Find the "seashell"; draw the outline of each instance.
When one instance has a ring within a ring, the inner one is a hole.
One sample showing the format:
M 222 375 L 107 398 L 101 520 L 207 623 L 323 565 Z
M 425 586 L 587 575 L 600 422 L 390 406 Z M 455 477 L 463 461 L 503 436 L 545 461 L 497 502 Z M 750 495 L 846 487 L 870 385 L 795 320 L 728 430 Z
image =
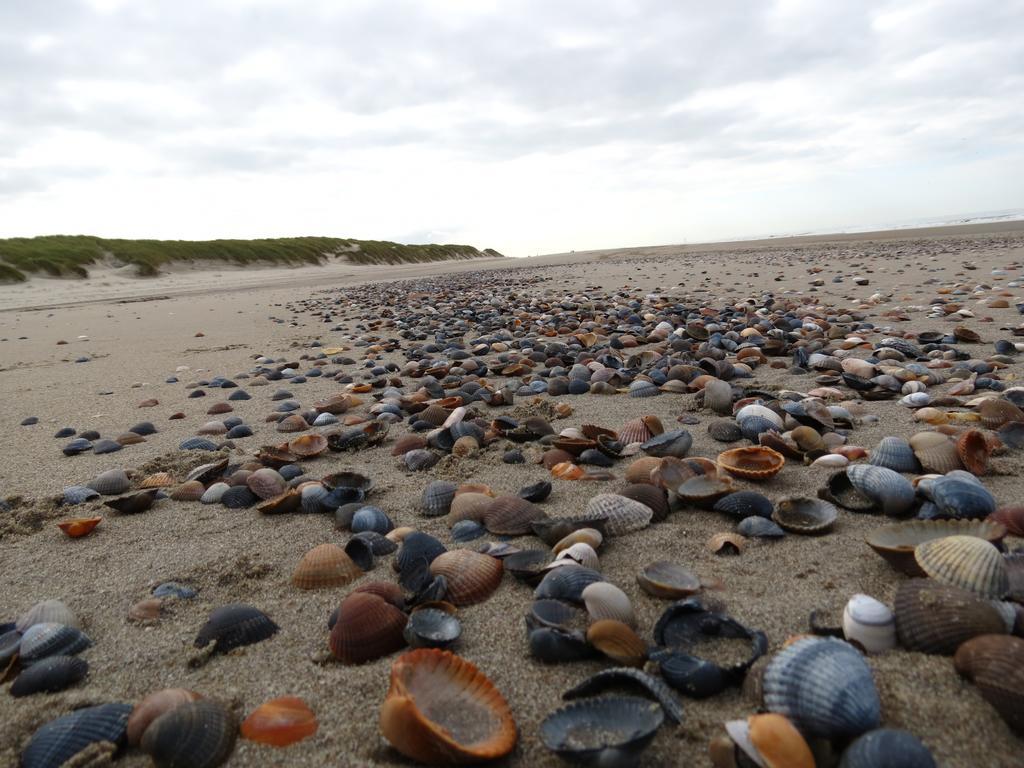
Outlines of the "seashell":
M 565 537 L 577 530 L 588 528 L 593 529 L 603 536 L 606 521 L 602 518 L 584 518 L 549 518 L 537 521 L 532 524 L 533 532 L 546 544 L 553 546 Z
M 746 539 L 741 535 L 725 532 L 715 534 L 708 540 L 707 545 L 708 550 L 717 555 L 738 555 L 742 553 L 746 547 Z
M 421 449 L 415 449 L 403 455 L 402 460 L 405 467 L 411 471 L 423 471 L 433 466 L 440 460 L 440 456 L 432 451 Z
M 925 572 L 920 568 L 915 558 L 915 549 L 919 544 L 932 540 L 956 535 L 963 536 L 974 536 L 994 544 L 1001 542 L 1007 530 L 997 522 L 989 521 L 951 520 L 915 520 L 883 527 L 874 531 L 866 539 L 867 543 L 894 568 L 910 576 L 926 576 Z
M 515 536 L 528 534 L 532 532 L 531 524 L 535 521 L 547 517 L 546 513 L 536 505 L 518 496 L 507 495 L 496 497 L 491 501 L 483 515 L 482 522 L 491 534 Z
M 320 455 L 326 451 L 328 447 L 327 438 L 320 434 L 313 433 L 300 436 L 288 442 L 288 450 L 301 459 L 306 459 L 313 458 Z
M 202 425 L 197 431 L 197 435 L 224 435 L 228 430 L 228 428 L 223 421 L 211 421 Z
M 620 495 L 649 507 L 652 511 L 652 522 L 664 520 L 669 512 L 669 502 L 665 491 L 661 488 L 645 483 L 636 483 L 628 485 L 620 491 Z
M 109 703 L 76 710 L 46 723 L 35 731 L 21 755 L 21 767 L 26 768 L 49 768 L 53 766 L 71 766 L 76 764 L 75 758 L 88 750 L 95 750 L 105 755 L 108 761 L 124 738 L 131 705 L 120 703 Z
M 776 426 L 780 431 L 783 427 L 783 420 L 781 416 L 772 409 L 757 403 L 753 403 L 744 406 L 737 411 L 735 415 L 736 422 L 740 422 L 745 419 L 751 417 L 756 417 L 765 419 Z
M 246 486 L 242 485 L 231 487 L 222 494 L 220 498 L 220 503 L 227 508 L 232 509 L 242 509 L 251 507 L 257 503 L 260 499 Z
M 230 486 L 223 482 L 219 482 L 209 486 L 200 498 L 200 503 L 208 504 L 219 503 L 224 494 L 230 489 Z
M 1024 696 L 1022 686 L 1024 679 L 1024 639 L 1006 635 L 986 635 L 973 638 L 963 643 L 957 650 L 954 657 L 954 664 L 958 673 L 974 683 L 985 700 L 992 705 L 1007 724 L 1018 734 L 1024 733 Z
M 645 380 L 634 380 L 628 387 L 629 396 L 635 398 L 643 398 L 656 396 L 660 394 L 659 387 L 652 382 Z
M 343 586 L 360 577 L 364 573 L 342 548 L 332 543 L 326 543 L 314 547 L 303 556 L 292 575 L 292 584 L 301 589 L 316 589 L 326 587 Z
M 228 464 L 228 460 L 226 457 L 218 461 L 201 465 L 188 473 L 185 479 L 186 482 L 195 480 L 205 484 L 221 477 Z
M 649 456 L 662 458 L 667 456 L 684 457 L 693 445 L 693 438 L 686 429 L 678 429 L 664 432 L 651 438 L 640 445 L 640 449 Z
M 869 460 L 870 464 L 887 468 L 899 473 L 917 473 L 922 468 L 910 444 L 901 437 L 884 437 L 879 444 L 871 453 Z
M 209 699 L 202 698 L 184 703 L 165 712 L 150 723 L 142 735 L 140 745 L 142 751 L 148 754 L 159 768 L 172 768 L 186 765 L 192 768 L 213 768 L 225 762 L 233 749 L 237 731 L 237 725 L 231 711 L 221 704 Z
M 950 438 L 938 432 L 920 432 L 911 437 L 909 443 L 912 447 L 917 458 L 925 471 L 943 474 L 956 469 L 960 469 L 962 465 L 959 456 L 956 445 Z
M 779 453 L 769 448 L 762 446 L 754 446 L 730 449 L 719 454 L 717 461 L 720 466 L 735 476 L 749 480 L 766 480 L 774 476 L 781 470 L 785 463 L 784 457 Z
M 46 658 L 59 655 L 74 656 L 92 645 L 91 639 L 75 627 L 53 622 L 34 623 L 23 631 L 19 649 L 19 659 L 23 667 L 28 667 Z
M 915 549 L 915 558 L 919 567 L 931 578 L 945 584 L 965 589 L 985 598 L 1000 599 L 1009 591 L 1008 576 L 1004 559 L 997 548 L 993 544 L 974 536 L 953 535 L 943 538 L 929 540 L 918 545 Z
M 20 673 L 10 687 L 9 692 L 15 698 L 45 692 L 58 692 L 70 687 L 83 679 L 88 671 L 88 663 L 82 659 L 65 655 L 58 655 L 48 657 L 34 664 Z
M 750 716 L 746 721 L 740 720 L 726 722 L 725 727 L 729 735 L 729 744 L 734 753 L 737 747 L 758 766 L 774 766 L 778 768 L 814 768 L 815 764 L 813 753 L 805 740 L 788 719 L 776 713 L 767 713 Z
M 544 501 L 550 494 L 553 488 L 552 484 L 544 479 L 538 482 L 520 489 L 517 495 L 522 498 L 530 502 L 537 503 Z
M 208 439 L 200 437 L 193 437 L 183 440 L 179 445 L 179 450 L 217 451 L 217 444 Z
M 855 594 L 850 598 L 843 612 L 843 630 L 846 640 L 863 649 L 868 653 L 880 653 L 894 648 L 896 644 L 895 616 L 887 606 L 873 598 L 862 594 Z
M 156 597 L 160 598 L 169 597 L 177 599 L 191 599 L 197 595 L 197 591 L 188 586 L 172 581 L 162 583 L 158 585 L 152 590 L 152 594 Z
M 391 456 L 397 457 L 414 450 L 423 449 L 427 447 L 427 440 L 420 435 L 412 434 L 407 434 L 398 438 L 393 445 L 391 452 Z
M 104 502 L 104 505 L 122 514 L 138 514 L 146 511 L 151 508 L 161 490 L 159 489 L 152 489 L 148 490 Z
M 962 433 L 957 439 L 955 443 L 957 453 L 960 460 L 966 470 L 978 476 L 986 474 L 988 462 L 991 451 L 984 434 L 980 430 L 970 429 Z
M 595 552 L 600 547 L 603 542 L 603 536 L 600 531 L 592 528 L 581 528 L 569 533 L 552 546 L 553 553 L 557 556 L 562 552 L 577 544 L 586 544 Z
M 763 680 L 764 702 L 768 710 L 785 715 L 802 732 L 827 738 L 855 736 L 877 727 L 880 721 L 880 700 L 869 668 L 860 653 L 847 643 L 831 638 L 807 637 L 796 640 L 774 656 L 765 669 Z
M 242 737 L 249 740 L 280 747 L 288 746 L 316 734 L 318 723 L 315 715 L 301 698 L 287 696 L 270 700 L 256 708 L 241 724 L 240 730 Z
M 626 497 L 615 494 L 597 494 L 589 500 L 584 512 L 584 516 L 590 518 L 599 518 L 605 520 L 605 530 L 609 535 L 616 536 L 646 528 L 650 523 L 653 517 L 653 511 L 650 507 Z
M 452 550 L 439 555 L 430 563 L 430 573 L 434 576 L 443 576 L 447 583 L 448 588 L 447 597 L 456 606 L 472 605 L 487 600 L 499 586 L 503 575 L 502 560 L 468 550 Z
M 677 600 L 694 594 L 702 588 L 699 578 L 687 569 L 668 561 L 658 561 L 645 566 L 637 575 L 638 584 L 645 592 L 659 598 Z
M 260 468 L 247 477 L 246 482 L 247 487 L 260 499 L 267 500 L 278 496 L 285 492 L 287 485 L 285 480 L 277 470 L 270 468 Z
M 656 434 L 650 427 L 650 424 L 642 418 L 638 418 L 627 422 L 618 433 L 618 440 L 623 446 L 635 443 L 644 443 Z M 1024 415 L 1022 415 L 1020 420 L 1024 421 Z
M 170 493 L 170 499 L 178 501 L 197 501 L 201 499 L 206 490 L 203 484 L 196 480 L 191 480 L 183 483 Z
M 743 519 L 737 525 L 737 532 L 742 536 L 749 538 L 780 538 L 785 536 L 785 531 L 777 524 L 770 519 L 757 516 L 752 516 Z
M 65 603 L 56 599 L 49 599 L 35 604 L 27 611 L 19 617 L 15 623 L 15 627 L 19 632 L 24 633 L 31 627 L 37 624 L 48 623 L 62 624 L 71 627 L 80 628 L 80 623 L 77 617 Z
M 98 475 L 85 486 L 103 495 L 118 495 L 128 490 L 131 486 L 131 482 L 126 472 L 120 468 L 103 472 Z
M 774 506 L 769 498 L 760 493 L 752 491 L 737 491 L 720 498 L 712 507 L 716 511 L 728 514 L 738 519 L 742 519 L 752 516 L 770 518 L 774 510 Z
M 815 459 L 809 466 L 816 467 L 841 468 L 849 466 L 850 460 L 844 455 L 837 453 L 831 453 L 822 455 Z M 808 458 L 811 456 L 808 453 Z
M 91 532 L 104 518 L 97 516 L 96 517 L 80 518 L 75 518 L 59 521 L 58 520 L 57 525 L 69 538 L 77 538 L 85 536 Z
M 651 484 L 651 472 L 660 467 L 662 461 L 657 457 L 645 456 L 634 461 L 626 468 L 625 477 L 626 481 L 634 484 L 641 483 Z
M 449 526 L 462 520 L 473 520 L 482 523 L 484 515 L 492 502 L 492 497 L 483 493 L 470 492 L 457 494 L 452 501 L 449 513 L 446 518 Z
M 792 439 L 777 432 L 772 431 L 768 431 L 755 435 L 755 438 L 758 444 L 775 450 L 788 458 L 802 460 L 804 457 L 804 452 Z
M 379 595 L 366 592 L 354 592 L 343 600 L 339 607 L 337 619 L 330 633 L 329 644 L 332 654 L 344 664 L 359 664 L 385 656 L 401 648 L 405 643 L 403 636 L 406 618 L 404 613 Z
M 825 488 L 819 490 L 818 494 L 820 498 L 831 502 L 845 509 L 857 512 L 866 512 L 875 509 L 875 502 L 855 488 L 845 470 L 831 475 Z
M 808 497 L 792 497 L 780 501 L 772 516 L 772 520 L 785 530 L 795 533 L 809 535 L 820 534 L 830 530 L 838 516 L 838 511 L 835 506 L 827 501 Z
M 383 536 L 374 532 L 367 531 L 354 535 L 346 544 L 344 548 L 345 554 L 363 571 L 370 571 L 374 566 L 376 557 L 380 554 L 387 554 L 395 552 L 398 546 Z
M 394 524 L 388 515 L 382 510 L 374 506 L 364 506 L 355 511 L 350 522 L 350 530 L 356 534 L 363 532 L 375 532 L 384 536 L 394 528 Z
M 707 430 L 711 438 L 719 442 L 729 443 L 738 441 L 743 438 L 743 433 L 739 426 L 736 422 L 729 420 L 718 420 L 708 424 Z
M 864 496 L 873 502 L 876 508 L 887 515 L 896 516 L 906 513 L 911 509 L 915 502 L 916 493 L 912 484 L 905 478 L 894 471 L 883 466 L 863 465 L 850 465 L 846 470 L 846 474 L 853 487 Z
M 144 624 L 156 622 L 162 615 L 164 603 L 163 599 L 159 598 L 148 598 L 135 603 L 128 609 L 128 620 Z
M 669 688 L 657 678 L 640 670 L 627 667 L 620 667 L 602 670 L 563 694 L 563 699 L 570 700 L 597 694 L 609 688 L 618 688 L 627 687 L 647 694 L 660 704 L 666 716 L 674 723 L 681 723 L 683 714 L 681 705 Z M 597 626 L 592 624 L 591 631 Z
M 864 734 L 852 742 L 843 753 L 838 768 L 937 768 L 937 764 L 928 748 L 914 735 L 906 731 L 891 729 L 876 729 Z
M 987 517 L 986 520 L 1000 524 L 1013 536 L 1024 537 L 1024 506 L 1011 506 L 1007 507 L 1001 507 Z
M 597 621 L 608 619 L 619 621 L 631 627 L 636 627 L 636 619 L 630 600 L 623 591 L 611 583 L 602 581 L 590 584 L 582 590 L 581 597 L 592 620 Z
M 407 758 L 430 764 L 474 763 L 504 757 L 514 749 L 517 736 L 515 723 L 507 703 L 488 678 L 473 664 L 447 651 L 435 649 L 420 649 L 401 655 L 392 665 L 390 687 L 380 712 L 380 729 L 385 739 Z
M 76 505 L 87 502 L 100 496 L 98 492 L 85 486 L 75 485 L 64 488 L 63 495 L 61 503 L 67 505 Z
M 179 706 L 201 698 L 199 694 L 185 689 L 176 688 L 162 690 L 149 694 L 131 710 L 126 729 L 128 743 L 133 746 L 138 746 L 145 732 L 151 723 L 162 715 Z
M 550 566 L 562 566 L 566 561 L 570 561 L 594 570 L 599 570 L 599 559 L 595 550 L 587 543 L 580 542 L 569 546 L 557 554 L 556 560 Z
M 723 415 L 732 415 L 732 386 L 726 382 L 719 379 L 709 379 L 702 389 L 704 407 Z
M 442 610 L 431 608 L 423 608 L 415 611 L 411 614 L 404 630 L 403 636 L 410 647 L 415 648 L 448 648 L 456 642 L 461 634 L 461 624 L 456 617 Z
M 280 514 L 298 511 L 301 507 L 303 498 L 301 494 L 295 489 L 289 489 L 280 495 L 267 500 L 257 505 L 257 509 L 264 514 Z
M 428 574 L 431 563 L 439 556 L 447 551 L 446 547 L 434 537 L 422 532 L 415 531 L 408 534 L 403 540 L 393 565 L 400 575 L 400 583 L 415 591 L 420 581 Z
M 591 584 L 603 581 L 603 577 L 599 572 L 581 566 L 569 564 L 549 571 L 543 578 L 534 591 L 534 599 L 549 599 L 560 600 L 579 604 L 583 602 L 582 594 L 584 589 Z
M 798 426 L 789 433 L 791 439 L 801 451 L 806 452 L 825 450 L 826 446 L 821 436 L 814 428 L 807 426 Z
M 599 766 L 622 766 L 639 764 L 640 755 L 650 743 L 664 720 L 664 713 L 660 704 L 647 699 L 625 696 L 609 696 L 585 699 L 557 710 L 544 719 L 540 726 L 540 737 L 546 747 L 568 761 Z
M 436 480 L 428 484 L 421 495 L 421 513 L 428 517 L 436 517 L 448 514 L 454 499 L 457 488 L 456 484 L 441 480 Z
M 705 508 L 712 508 L 717 501 L 735 490 L 730 478 L 722 477 L 697 476 L 687 480 L 676 489 L 676 494 L 684 501 Z
M 139 488 L 143 489 L 154 488 L 164 488 L 173 486 L 176 482 L 171 474 L 164 472 L 158 472 L 147 476 L 139 483 Z
M 977 408 L 982 424 L 989 429 L 998 429 L 1008 422 L 1015 422 L 1024 421 L 1024 412 L 1016 405 L 1008 400 L 997 398 L 989 398 L 982 401 Z
M 929 405 L 932 401 L 931 395 L 926 392 L 911 392 L 900 399 L 900 404 L 908 408 L 922 408 Z
M 940 515 L 960 519 L 983 519 L 996 510 L 996 501 L 990 492 L 976 480 L 949 475 L 937 479 L 931 484 L 930 493 L 931 500 L 938 509 Z
M 894 605 L 897 632 L 901 645 L 908 650 L 934 654 L 952 655 L 964 641 L 979 635 L 1006 633 L 1006 625 L 998 610 L 989 602 L 968 591 L 926 579 L 912 579 L 898 584 Z
M 206 647 L 210 642 L 214 643 L 213 653 L 224 653 L 232 649 L 266 640 L 277 632 L 279 628 L 265 613 L 249 605 L 234 603 L 215 608 L 197 635 L 194 645 L 198 648 Z
M 93 453 L 97 455 L 105 454 L 115 452 L 122 449 L 123 445 L 115 440 L 105 439 L 96 439 L 92 445 Z
M 647 657 L 647 645 L 627 623 L 612 619 L 598 619 L 589 626 L 586 636 L 587 642 L 603 654 L 617 663 L 629 667 L 642 667 Z

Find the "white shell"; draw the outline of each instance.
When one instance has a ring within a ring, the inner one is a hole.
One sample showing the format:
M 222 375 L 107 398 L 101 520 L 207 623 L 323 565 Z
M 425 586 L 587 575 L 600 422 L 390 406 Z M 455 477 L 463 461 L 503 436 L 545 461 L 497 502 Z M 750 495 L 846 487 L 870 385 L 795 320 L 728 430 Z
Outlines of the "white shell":
M 910 408 L 920 408 L 928 405 L 931 401 L 931 396 L 926 392 L 913 392 L 900 399 L 900 404 Z
M 590 500 L 585 509 L 584 516 L 589 517 L 603 518 L 605 522 L 605 530 L 608 535 L 615 536 L 646 528 L 651 522 L 653 515 L 653 510 L 645 505 L 632 499 L 615 494 L 596 494 Z
M 849 463 L 849 459 L 841 454 L 826 454 L 816 459 L 812 462 L 811 466 L 838 468 L 846 467 Z
M 862 594 L 856 594 L 851 597 L 844 610 L 843 617 L 843 628 L 846 639 L 857 643 L 869 653 L 881 653 L 896 647 L 896 631 L 894 614 L 889 608 L 875 598 Z
M 606 582 L 596 582 L 587 586 L 582 592 L 582 597 L 592 621 L 611 619 L 622 622 L 632 627 L 636 627 L 636 620 L 630 600 L 624 592 L 613 584 Z
M 578 542 L 561 551 L 557 556 L 556 561 L 564 559 L 573 561 L 585 567 L 595 570 L 600 570 L 598 556 L 595 550 L 588 544 L 584 542 Z
M 210 486 L 204 493 L 200 499 L 201 503 L 210 504 L 219 503 L 222 497 L 230 488 L 227 483 L 217 482 Z
M 442 424 L 442 428 L 449 428 L 462 421 L 466 417 L 467 410 L 463 405 L 454 409 L 452 412 Z
M 750 416 L 760 416 L 772 422 L 781 429 L 783 426 L 783 420 L 776 412 L 769 408 L 755 403 L 743 407 L 734 415 L 737 423 Z

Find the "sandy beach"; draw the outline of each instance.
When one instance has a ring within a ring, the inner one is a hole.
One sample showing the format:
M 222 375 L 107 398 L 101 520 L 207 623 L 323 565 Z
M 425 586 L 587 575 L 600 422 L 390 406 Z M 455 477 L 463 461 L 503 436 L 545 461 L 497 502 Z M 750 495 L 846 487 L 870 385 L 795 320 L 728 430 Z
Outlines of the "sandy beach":
M 412 764 L 382 740 L 377 721 L 395 654 L 355 667 L 325 661 L 328 616 L 351 587 L 302 592 L 289 579 L 301 556 L 316 544 L 348 540 L 330 515 L 278 515 L 166 500 L 142 515 L 117 515 L 95 500 L 74 512 L 104 514 L 103 523 L 85 539 L 67 539 L 54 523 L 70 514 L 53 501 L 64 489 L 112 468 L 177 472 L 201 462 L 176 447 L 213 417 L 206 413 L 229 389 L 190 399 L 188 384 L 221 376 L 236 379 L 253 397 L 230 405 L 256 433 L 224 451 L 234 463 L 283 438 L 265 418 L 273 411 L 272 392 L 285 386 L 303 406 L 345 388 L 328 377 L 250 387 L 243 378 L 261 356 L 310 368 L 310 355 L 332 346 L 357 362 L 339 367 L 361 381 L 367 320 L 356 307 L 340 303 L 329 320 L 307 311 L 304 302 L 380 281 L 402 281 L 411 294 L 444 274 L 522 279 L 521 295 L 667 294 L 690 307 L 724 308 L 750 297 L 805 301 L 823 316 L 841 308 L 862 310 L 881 336 L 952 328 L 952 323 L 926 316 L 938 289 L 964 289 L 957 300 L 974 315 L 963 323 L 981 335 L 980 345 L 962 345 L 976 357 L 991 357 L 996 339 L 1011 339 L 1021 320 L 1024 221 L 1003 224 L 554 254 L 526 259 L 488 259 L 379 268 L 344 265 L 256 270 L 188 268 L 153 279 L 138 279 L 108 268 L 83 281 L 33 278 L 28 285 L 0 286 L 0 413 L 7 437 L 0 447 L 0 494 L 14 509 L 0 513 L 0 560 L 4 565 L 0 623 L 13 620 L 41 599 L 60 598 L 75 611 L 94 644 L 82 654 L 90 666 L 87 680 L 65 691 L 19 699 L 0 693 L 0 765 L 16 765 L 20 752 L 39 725 L 77 707 L 111 701 L 133 702 L 162 687 L 185 687 L 229 705 L 241 719 L 268 698 L 301 696 L 318 715 L 318 733 L 281 751 L 240 738 L 226 766 L 392 766 Z M 866 546 L 864 537 L 890 519 L 844 512 L 828 535 L 755 541 L 738 557 L 714 555 L 705 542 L 734 524 L 725 515 L 686 507 L 644 530 L 608 540 L 599 552 L 602 574 L 629 595 L 645 639 L 668 603 L 642 592 L 635 578 L 640 566 L 669 558 L 701 576 L 705 598 L 721 602 L 740 623 L 766 632 L 772 654 L 790 637 L 806 631 L 812 610 L 837 620 L 851 594 L 866 593 L 890 605 L 902 577 Z M 969 682 L 956 675 L 951 658 L 897 650 L 868 658 L 881 699 L 883 726 L 910 730 L 930 748 L 941 768 L 1021 766 L 1022 743 Z M 507 575 L 493 598 L 458 612 L 464 630 L 456 651 L 485 672 L 509 701 L 519 732 L 518 745 L 502 766 L 563 766 L 538 738 L 539 723 L 562 703 L 561 693 L 611 663 L 602 659 L 546 666 L 529 657 L 523 617 L 532 600 L 531 589 Z M 313 478 L 351 468 L 375 480 L 371 501 L 401 526 L 414 526 L 452 546 L 446 522 L 418 514 L 419 494 L 433 478 L 487 484 L 498 493 L 513 493 L 550 475 L 542 465 L 502 463 L 508 444 L 500 439 L 470 458 L 446 458 L 426 472 L 408 472 L 390 452 L 390 444 L 409 429 L 398 422 L 385 445 L 356 453 L 326 453 L 304 467 Z M 664 394 L 647 399 L 592 394 L 540 399 L 571 404 L 571 416 L 552 422 L 556 430 L 590 423 L 617 429 L 636 416 L 651 415 L 693 434 L 692 456 L 716 457 L 726 446 L 711 439 L 706 426 L 719 417 L 698 405 L 695 394 Z M 708 744 L 726 721 L 755 713 L 759 704 L 737 687 L 706 700 L 683 699 L 684 722 L 662 726 L 641 764 L 709 766 Z M 281 627 L 275 637 L 191 668 L 194 637 L 211 610 L 234 601 L 258 606 Z M 853 414 L 879 417 L 855 424 L 848 442 L 871 450 L 886 436 L 908 437 L 922 428 L 896 399 L 851 404 Z M 54 433 L 63 426 L 114 437 L 141 421 L 153 421 L 159 432 L 114 454 L 65 456 Z M 542 509 L 553 517 L 580 511 L 593 494 L 621 488 L 628 459 L 622 459 L 607 483 L 557 481 Z M 771 498 L 816 494 L 833 470 L 792 463 L 765 485 L 736 481 Z M 127 609 L 165 580 L 189 584 L 198 597 L 172 603 L 158 622 L 146 627 L 127 621 Z M 984 482 L 1002 506 L 1024 498 L 1024 459 L 1019 451 L 995 456 Z M 814 375 L 761 365 L 743 386 L 805 392 L 814 386 Z M 360 581 L 396 581 L 388 557 Z M 133 748 L 118 758 L 121 766 L 149 766 L 150 758 Z M 1003 381 L 1018 382 L 1024 369 L 1018 361 L 999 372 Z M 400 350 L 379 355 L 378 363 L 407 362 Z M 475 404 L 486 419 L 511 411 Z M 519 547 L 543 546 L 534 537 L 518 537 Z M 1006 298 L 1005 309 L 985 306 L 996 295 Z M 518 414 L 543 407 L 520 399 Z M 372 397 L 352 413 L 367 416 Z

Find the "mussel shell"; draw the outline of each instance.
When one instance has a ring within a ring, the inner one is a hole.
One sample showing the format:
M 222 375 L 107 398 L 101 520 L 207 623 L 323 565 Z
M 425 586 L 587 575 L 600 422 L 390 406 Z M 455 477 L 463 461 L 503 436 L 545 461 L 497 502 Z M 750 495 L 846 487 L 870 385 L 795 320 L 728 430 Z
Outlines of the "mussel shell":
M 548 572 L 546 568 L 550 561 L 550 553 L 544 550 L 526 549 L 514 553 L 504 558 L 503 563 L 505 569 L 517 579 L 533 586 L 537 584 Z
M 528 643 L 530 654 L 533 658 L 545 663 L 558 664 L 590 659 L 597 655 L 593 646 L 589 644 L 586 637 L 581 631 L 556 627 L 541 626 L 528 630 Z
M 867 732 L 855 740 L 844 751 L 838 768 L 937 768 L 937 764 L 928 748 L 914 735 L 906 731 L 891 729 L 878 729 Z
M 441 648 L 448 648 L 456 642 L 461 634 L 461 622 L 454 616 L 444 611 L 432 608 L 423 608 L 415 611 L 411 614 L 404 630 L 403 635 L 407 643 L 414 648 L 426 647 Z
M 629 667 L 616 667 L 598 672 L 564 693 L 562 697 L 565 701 L 602 693 L 610 688 L 625 688 L 647 694 L 661 705 L 666 715 L 673 723 L 682 723 L 683 712 L 681 704 L 668 687 L 657 678 L 640 670 Z
M 658 457 L 684 457 L 693 445 L 692 435 L 686 429 L 677 429 L 664 432 L 649 439 L 640 445 L 640 450 L 649 456 Z
M 878 727 L 880 720 L 880 701 L 870 670 L 862 655 L 849 643 L 831 638 L 808 637 L 796 640 L 773 657 L 765 669 L 763 684 L 765 706 L 771 711 L 786 715 L 801 732 L 828 738 L 858 735 Z
M 966 590 L 925 579 L 911 579 L 900 584 L 897 589 L 894 604 L 897 632 L 901 645 L 908 650 L 945 655 L 953 654 L 961 644 L 970 638 L 985 634 L 1005 634 L 1007 627 L 999 611 L 989 602 Z
M 10 687 L 10 693 L 14 698 L 42 692 L 55 692 L 63 690 L 84 679 L 88 671 L 88 663 L 83 659 L 66 655 L 48 656 L 20 673 Z
M 131 704 L 109 703 L 77 710 L 50 721 L 36 730 L 21 755 L 21 765 L 25 768 L 50 768 L 62 766 L 91 745 L 101 743 L 110 743 L 112 753 L 124 741 L 127 721 L 132 709 Z
M 144 732 L 140 745 L 142 750 L 150 756 L 159 768 L 214 768 L 225 762 L 233 749 L 237 733 L 237 725 L 231 711 L 218 702 L 208 699 L 200 699 L 184 703 L 166 712 L 152 722 Z
M 238 603 L 218 607 L 212 611 L 207 621 L 199 631 L 194 644 L 201 648 L 214 641 L 216 652 L 223 653 L 235 648 L 263 641 L 274 635 L 280 629 L 267 615 L 255 607 Z
M 611 768 L 636 765 L 642 752 L 650 743 L 664 720 L 664 710 L 660 704 L 643 698 L 624 696 L 608 696 L 581 700 L 553 712 L 540 724 L 540 737 L 546 747 L 568 761 Z
M 651 660 L 657 663 L 660 674 L 671 686 L 690 698 L 701 699 L 715 695 L 729 687 L 739 683 L 742 673 L 735 673 L 709 661 L 693 655 L 668 649 L 657 651 L 651 654 Z

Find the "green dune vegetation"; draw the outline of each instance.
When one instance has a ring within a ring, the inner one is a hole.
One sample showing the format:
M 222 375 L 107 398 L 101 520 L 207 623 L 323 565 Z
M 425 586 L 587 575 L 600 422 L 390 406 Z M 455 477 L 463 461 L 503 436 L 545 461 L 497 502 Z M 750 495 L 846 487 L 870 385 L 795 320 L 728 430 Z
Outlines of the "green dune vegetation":
M 56 235 L 27 238 L 0 239 L 0 282 L 18 282 L 26 280 L 29 273 L 43 273 L 54 277 L 87 278 L 89 266 L 96 264 L 133 265 L 140 276 L 156 276 L 164 265 L 193 262 L 224 262 L 236 265 L 301 264 L 320 264 L 331 259 L 341 259 L 354 264 L 392 264 L 503 256 L 493 249 L 480 250 L 472 246 L 449 244 L 431 244 L 413 245 L 382 241 L 319 237 L 278 238 L 272 239 L 192 241 L 106 239 L 97 237 Z

